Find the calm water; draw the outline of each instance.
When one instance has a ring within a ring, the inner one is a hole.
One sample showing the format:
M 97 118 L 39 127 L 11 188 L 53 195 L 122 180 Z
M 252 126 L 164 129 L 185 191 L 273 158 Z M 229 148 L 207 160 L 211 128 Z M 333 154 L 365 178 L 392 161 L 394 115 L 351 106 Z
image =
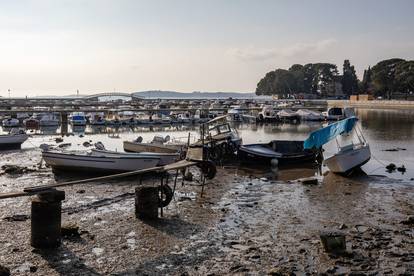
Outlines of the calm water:
M 362 168 L 367 174 L 386 175 L 393 178 L 402 179 L 409 179 L 414 178 L 414 110 L 386 110 L 358 109 L 357 113 L 363 133 L 371 148 L 373 158 Z M 73 129 L 69 126 L 68 132 L 75 134 L 64 138 L 64 143 L 72 143 L 72 148 L 85 148 L 81 145 L 86 141 L 96 142 L 101 140 L 108 149 L 122 151 L 122 141 L 135 139 L 139 136 L 143 137 L 145 141 L 150 141 L 155 134 L 165 135 L 186 140 L 190 131 L 193 141 L 198 134 L 198 126 L 182 126 L 126 127 L 117 129 L 104 127 L 80 127 Z M 251 143 L 266 142 L 275 139 L 302 140 L 306 139 L 311 131 L 319 128 L 324 124 L 311 122 L 300 124 L 234 124 L 245 144 Z M 23 144 L 23 148 L 28 149 L 37 147 L 42 143 L 51 143 L 60 131 L 60 129 L 51 128 L 33 133 L 33 137 Z M 389 173 L 385 171 L 384 164 L 394 163 L 398 166 L 404 165 L 408 171 L 404 174 L 399 172 Z M 332 155 L 337 149 L 336 142 L 332 141 L 325 146 L 325 157 Z M 384 150 L 399 148 L 406 150 L 390 151 Z M 339 142 L 344 143 L 351 138 Z

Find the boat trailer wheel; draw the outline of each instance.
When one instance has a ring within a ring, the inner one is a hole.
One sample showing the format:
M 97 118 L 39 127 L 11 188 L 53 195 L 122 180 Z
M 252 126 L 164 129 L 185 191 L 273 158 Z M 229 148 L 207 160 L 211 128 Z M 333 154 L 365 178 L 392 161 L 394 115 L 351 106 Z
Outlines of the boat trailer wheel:
M 207 179 L 213 179 L 215 176 L 217 172 L 217 171 L 216 167 L 213 161 L 204 161 L 202 162 L 197 164 L 197 165 L 201 170 L 204 175 Z
M 159 191 L 159 201 L 158 206 L 161 207 L 166 207 L 170 203 L 173 198 L 173 191 L 171 187 L 167 185 L 163 185 L 158 187 Z

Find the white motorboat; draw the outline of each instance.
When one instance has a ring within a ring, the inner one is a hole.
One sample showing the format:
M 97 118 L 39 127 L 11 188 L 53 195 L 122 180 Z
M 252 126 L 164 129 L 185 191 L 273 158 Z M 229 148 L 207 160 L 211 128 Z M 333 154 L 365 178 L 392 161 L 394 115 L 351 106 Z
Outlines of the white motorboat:
M 28 138 L 28 135 L 22 130 L 16 129 L 12 129 L 9 133 L 9 134 L 4 135 L 0 135 L 0 149 L 19 149 L 21 148 L 21 144 L 25 142 Z
M 2 125 L 5 127 L 18 127 L 20 125 L 20 121 L 18 119 L 14 118 L 7 118 L 2 121 Z
M 168 136 L 164 138 L 160 136 L 154 136 L 153 140 L 149 143 L 142 143 L 142 137 L 138 137 L 135 141 L 123 141 L 123 147 L 126 152 L 134 152 L 138 153 L 143 152 L 166 153 L 173 153 L 182 152 L 186 150 L 187 144 L 182 142 L 178 143 L 178 142 L 170 142 L 170 137 Z
M 273 106 L 269 105 L 266 105 L 262 107 L 262 111 L 259 114 L 259 120 L 262 121 L 273 121 L 277 119 L 277 114 L 274 109 Z
M 343 108 L 339 107 L 330 107 L 326 112 L 322 112 L 322 113 L 325 117 L 326 120 L 341 120 L 347 118 L 351 118 L 349 117 L 355 116 L 355 112 L 354 108 L 347 107 Z
M 311 133 L 308 139 L 304 143 L 304 149 L 320 148 L 332 139 L 336 139 L 339 151 L 332 156 L 324 160 L 324 163 L 332 172 L 346 175 L 359 168 L 370 160 L 371 156 L 370 148 L 361 131 L 358 127 L 354 127 L 357 121 L 357 117 L 351 117 L 326 126 Z M 351 141 L 351 144 L 344 146 L 340 146 L 336 137 L 346 135 L 352 132 L 354 129 L 358 142 Z
M 104 117 L 104 113 L 102 112 L 97 112 L 95 113 L 90 113 L 89 116 L 89 122 L 91 125 L 95 125 L 99 126 L 107 124 L 106 123 L 106 121 Z
M 170 164 L 175 162 L 179 160 L 180 158 L 180 154 L 178 153 L 165 153 L 145 152 L 135 153 L 125 152 L 111 151 L 104 149 L 91 149 L 92 155 L 118 156 L 148 157 L 152 158 L 154 157 L 159 158 L 159 162 L 158 162 L 157 166 L 161 166 Z
M 42 152 L 42 157 L 47 165 L 51 167 L 55 171 L 70 171 L 87 172 L 85 173 L 93 172 L 103 174 L 111 174 L 121 172 L 133 171 L 155 167 L 160 163 L 160 158 L 153 156 L 125 156 L 127 155 L 117 156 L 113 155 L 87 152 L 70 152 L 48 151 L 47 150 Z
M 283 121 L 293 121 L 298 119 L 299 117 L 297 113 L 296 112 L 289 109 L 283 109 L 277 113 L 278 118 Z
M 39 123 L 40 126 L 46 126 L 44 127 L 51 126 L 58 126 L 59 124 L 59 118 L 57 114 L 53 113 L 45 113 L 47 114 L 42 114 L 44 115 L 40 118 Z
M 328 167 L 331 172 L 342 174 L 347 174 L 353 170 L 360 167 L 369 161 L 371 157 L 370 146 L 366 143 L 362 144 L 356 144 L 358 145 L 353 144 L 342 147 L 340 149 L 337 153 L 330 157 L 324 160 L 324 164 Z
M 325 118 L 325 116 L 318 112 L 306 109 L 300 109 L 296 111 L 296 113 L 300 119 L 300 120 L 305 121 L 323 121 Z
M 85 126 L 87 122 L 85 114 L 82 112 L 75 112 L 71 114 L 71 120 L 70 120 L 73 126 Z

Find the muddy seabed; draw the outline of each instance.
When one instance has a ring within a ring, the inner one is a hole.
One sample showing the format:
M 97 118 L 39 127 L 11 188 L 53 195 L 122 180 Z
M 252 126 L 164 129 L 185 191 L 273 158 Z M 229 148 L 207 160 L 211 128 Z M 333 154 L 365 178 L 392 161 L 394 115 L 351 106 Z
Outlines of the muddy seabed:
M 281 181 L 233 168 L 220 168 L 215 179 L 207 182 L 204 197 L 200 197 L 201 188 L 197 182 L 187 182 L 182 187 L 180 179 L 174 201 L 164 210 L 164 216 L 157 222 L 143 222 L 135 218 L 133 189 L 139 182 L 134 179 L 82 185 L 65 188 L 66 199 L 63 203 L 62 224 L 72 223 L 79 226 L 80 237 L 64 238 L 60 248 L 53 250 L 38 250 L 30 247 L 30 197 L 0 200 L 0 264 L 9 268 L 13 275 L 151 275 L 176 274 L 203 275 L 244 274 L 262 275 L 327 274 L 383 275 L 414 274 L 414 229 L 407 217 L 414 214 L 414 184 L 377 176 L 361 176 L 348 179 L 331 174 L 326 175 L 318 185 L 307 186 L 295 181 Z M 53 175 L 48 167 L 18 176 L 1 175 L 2 192 L 18 190 L 23 187 L 53 182 Z M 328 229 L 341 230 L 346 234 L 348 255 L 338 257 L 326 255 L 320 242 L 319 231 Z M 24 165 L 33 166 L 39 159 L 40 151 L 27 151 Z M 5 154 L 2 163 L 16 161 L 17 153 Z M 156 181 L 146 180 L 147 185 Z

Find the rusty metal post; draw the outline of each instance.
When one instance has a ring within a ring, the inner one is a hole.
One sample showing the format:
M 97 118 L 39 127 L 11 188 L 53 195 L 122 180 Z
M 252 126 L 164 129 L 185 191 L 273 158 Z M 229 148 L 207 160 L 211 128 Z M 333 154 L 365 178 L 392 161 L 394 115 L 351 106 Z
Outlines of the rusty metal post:
M 143 219 L 141 220 L 149 219 L 149 220 L 158 218 L 159 191 L 158 187 L 151 187 L 145 186 L 147 187 L 137 187 L 135 190 L 135 212 L 136 218 Z
M 31 208 L 31 245 L 36 248 L 49 248 L 58 247 L 61 242 L 61 208 L 62 202 L 65 198 L 65 192 L 52 189 L 38 194 L 36 197 L 32 199 Z

